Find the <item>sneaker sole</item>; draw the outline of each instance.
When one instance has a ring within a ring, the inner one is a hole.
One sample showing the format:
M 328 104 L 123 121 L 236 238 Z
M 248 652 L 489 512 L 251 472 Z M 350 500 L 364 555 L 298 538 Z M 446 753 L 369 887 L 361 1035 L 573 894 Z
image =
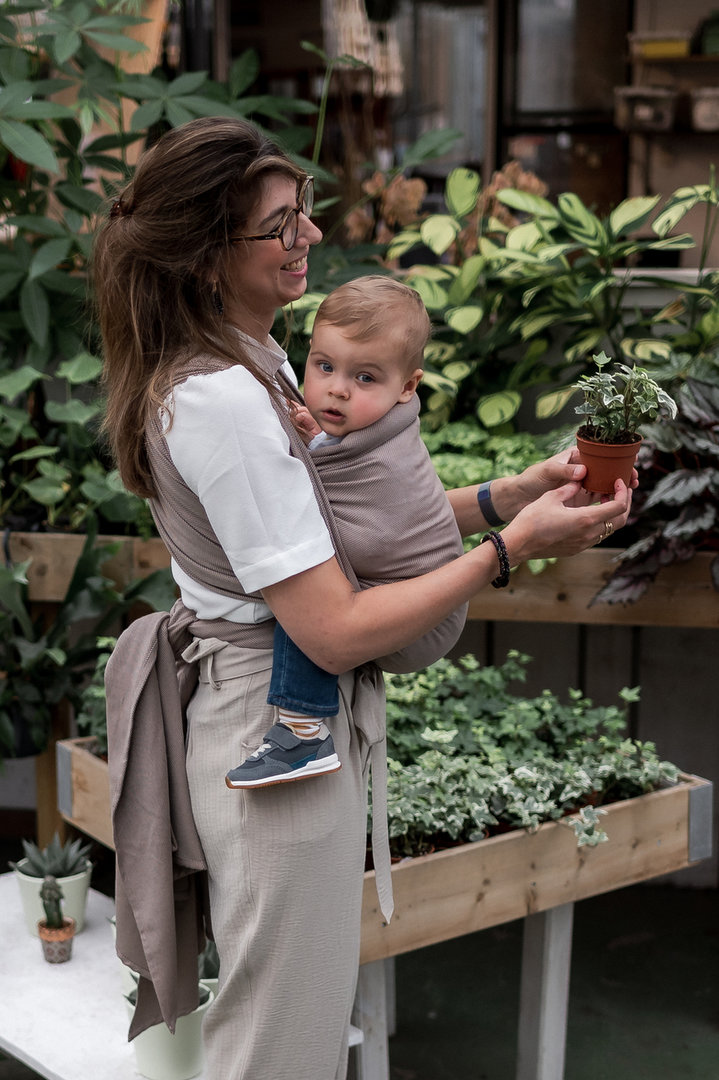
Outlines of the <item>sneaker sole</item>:
M 258 788 L 272 786 L 282 783 L 308 779 L 336 772 L 342 768 L 341 763 L 336 754 L 316 762 L 312 762 L 292 772 L 275 777 L 235 782 L 226 776 L 225 781 L 228 788 L 233 789 Z

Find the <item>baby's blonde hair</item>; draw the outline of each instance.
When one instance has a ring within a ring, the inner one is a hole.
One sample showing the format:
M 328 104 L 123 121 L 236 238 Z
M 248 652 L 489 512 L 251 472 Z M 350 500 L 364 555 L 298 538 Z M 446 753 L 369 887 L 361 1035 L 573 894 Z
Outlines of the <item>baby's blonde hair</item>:
M 338 287 L 323 300 L 316 314 L 315 327 L 323 323 L 350 329 L 349 338 L 361 342 L 391 332 L 402 336 L 403 357 L 406 361 L 408 372 L 422 367 L 424 350 L 431 333 L 431 322 L 421 297 L 415 289 L 391 277 L 380 275 L 368 275 L 351 281 Z

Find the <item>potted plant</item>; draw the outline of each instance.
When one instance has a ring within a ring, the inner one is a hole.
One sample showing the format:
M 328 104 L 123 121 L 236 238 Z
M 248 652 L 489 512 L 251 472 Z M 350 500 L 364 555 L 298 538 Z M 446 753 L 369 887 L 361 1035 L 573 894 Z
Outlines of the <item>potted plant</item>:
M 69 916 L 63 915 L 62 908 L 63 892 L 56 878 L 50 874 L 44 877 L 40 892 L 40 897 L 45 916 L 37 922 L 37 930 L 41 943 L 45 960 L 50 963 L 61 963 L 70 960 L 72 951 L 72 943 L 76 928 L 75 919 Z
M 23 839 L 24 858 L 15 863 L 10 863 L 19 885 L 27 927 L 31 934 L 37 935 L 39 922 L 43 913 L 41 894 L 42 885 L 46 878 L 50 877 L 57 881 L 64 898 L 66 915 L 74 920 L 74 932 L 80 932 L 84 925 L 87 896 L 92 872 L 92 864 L 88 857 L 90 846 L 79 839 L 69 840 L 62 844 L 56 832 L 50 843 L 42 849 L 32 842 Z
M 203 1072 L 203 1050 L 201 1032 L 204 1015 L 215 997 L 212 989 L 199 981 L 199 1003 L 196 1009 L 191 1013 L 178 1017 L 174 1035 L 164 1023 L 154 1025 L 144 1030 L 132 1040 L 138 1072 L 149 1080 L 189 1080 Z M 130 1022 L 134 1014 L 136 998 L 136 989 L 125 995 Z
M 634 464 L 642 439 L 638 429 L 641 424 L 655 420 L 662 414 L 672 419 L 677 415 L 676 401 L 642 368 L 615 362 L 613 371 L 604 370 L 612 360 L 603 352 L 593 357 L 598 370 L 595 374 L 581 376 L 572 388 L 582 392 L 584 400 L 574 411 L 586 421 L 576 435 L 580 460 L 588 469 L 582 485 L 588 490 L 602 494 L 613 494 L 615 479 L 620 478 L 629 485 Z

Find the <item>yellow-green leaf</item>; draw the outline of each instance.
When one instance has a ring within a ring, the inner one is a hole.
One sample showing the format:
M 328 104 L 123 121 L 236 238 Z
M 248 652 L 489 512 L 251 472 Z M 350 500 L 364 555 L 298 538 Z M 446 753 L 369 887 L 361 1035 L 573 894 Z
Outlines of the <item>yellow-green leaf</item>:
M 455 239 L 460 227 L 457 221 L 448 215 L 433 215 L 421 223 L 420 234 L 423 241 L 435 254 L 442 255 L 451 245 Z
M 536 415 L 538 419 L 549 419 L 559 414 L 568 403 L 574 393 L 573 387 L 565 387 L 557 390 L 546 393 L 539 396 L 536 403 Z
M 445 194 L 447 205 L 451 212 L 458 217 L 463 217 L 470 213 L 475 207 L 480 187 L 480 177 L 474 170 L 463 168 L 456 168 L 450 173 L 446 183 Z
M 460 333 L 464 334 L 468 334 L 478 326 L 482 319 L 483 315 L 483 308 L 480 306 L 466 306 L 450 309 L 445 316 L 445 320 L 450 327 Z
M 477 407 L 477 414 L 482 424 L 488 428 L 496 427 L 506 422 L 515 416 L 521 404 L 521 395 L 515 391 L 504 391 L 481 398 Z

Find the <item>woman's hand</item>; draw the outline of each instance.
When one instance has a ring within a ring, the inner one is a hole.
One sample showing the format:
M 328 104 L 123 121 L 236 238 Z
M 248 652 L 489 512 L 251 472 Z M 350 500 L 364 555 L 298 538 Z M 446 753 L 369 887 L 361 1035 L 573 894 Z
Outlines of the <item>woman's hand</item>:
M 571 556 L 597 544 L 625 525 L 631 508 L 632 492 L 621 480 L 616 480 L 614 494 L 597 501 L 597 496 L 584 491 L 579 481 L 573 481 L 547 491 L 527 504 L 504 530 L 503 534 L 512 564 L 532 558 Z
M 572 447 L 526 469 L 518 476 L 499 479 L 492 482 L 492 497 L 495 510 L 509 522 L 524 508 L 550 491 L 555 490 L 573 481 L 581 481 L 586 474 L 586 467 L 580 464 L 577 448 Z M 608 501 L 614 497 L 590 492 L 579 486 L 569 505 L 585 506 L 598 502 Z M 634 469 L 630 486 L 634 490 L 638 485 L 638 473 Z

